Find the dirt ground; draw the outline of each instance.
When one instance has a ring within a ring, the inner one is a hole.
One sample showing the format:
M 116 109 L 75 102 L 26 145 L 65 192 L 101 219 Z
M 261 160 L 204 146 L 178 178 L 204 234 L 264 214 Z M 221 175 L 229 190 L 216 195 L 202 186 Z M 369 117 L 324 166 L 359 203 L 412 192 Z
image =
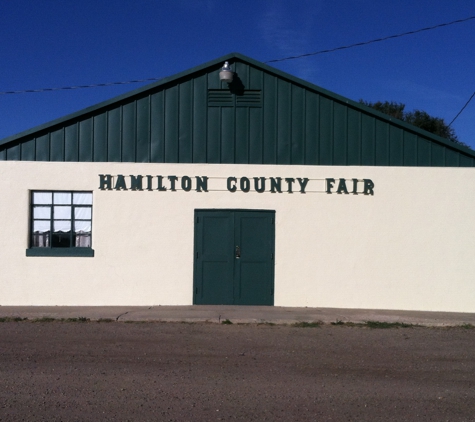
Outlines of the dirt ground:
M 251 325 L 185 324 L 181 323 L 57 322 L 0 322 L 0 421 L 280 421 L 475 421 L 475 330 L 459 328 L 414 328 L 378 329 L 325 325 L 320 327 L 302 328 L 287 326 Z

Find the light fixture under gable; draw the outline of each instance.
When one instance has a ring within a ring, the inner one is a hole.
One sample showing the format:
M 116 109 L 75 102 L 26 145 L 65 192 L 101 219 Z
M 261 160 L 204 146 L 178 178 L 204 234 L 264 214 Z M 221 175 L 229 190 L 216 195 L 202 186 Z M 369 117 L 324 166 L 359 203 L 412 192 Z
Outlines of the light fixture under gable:
M 234 73 L 231 69 L 228 62 L 226 61 L 223 66 L 219 74 L 220 81 L 224 81 L 228 83 L 230 83 L 233 81 L 233 77 Z

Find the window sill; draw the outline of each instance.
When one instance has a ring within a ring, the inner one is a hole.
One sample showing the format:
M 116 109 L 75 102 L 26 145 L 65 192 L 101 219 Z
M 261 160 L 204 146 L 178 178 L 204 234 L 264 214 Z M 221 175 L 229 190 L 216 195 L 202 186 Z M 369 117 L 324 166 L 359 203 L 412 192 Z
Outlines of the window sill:
M 90 248 L 31 248 L 26 250 L 26 256 L 29 257 L 94 257 L 94 250 Z

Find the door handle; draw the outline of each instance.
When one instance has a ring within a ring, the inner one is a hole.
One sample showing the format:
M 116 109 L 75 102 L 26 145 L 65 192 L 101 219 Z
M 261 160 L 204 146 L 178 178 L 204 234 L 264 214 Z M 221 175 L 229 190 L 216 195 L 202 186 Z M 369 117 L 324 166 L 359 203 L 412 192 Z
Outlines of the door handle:
M 235 257 L 236 259 L 240 259 L 241 255 L 241 251 L 239 246 L 236 246 L 235 249 Z

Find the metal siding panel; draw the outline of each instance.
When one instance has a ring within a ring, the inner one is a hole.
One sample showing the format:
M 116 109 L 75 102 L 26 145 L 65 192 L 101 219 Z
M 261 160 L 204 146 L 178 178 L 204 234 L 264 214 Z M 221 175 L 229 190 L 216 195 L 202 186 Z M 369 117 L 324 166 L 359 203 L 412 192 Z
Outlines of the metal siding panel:
M 404 156 L 403 154 L 404 159 L 403 166 L 417 166 L 417 135 L 409 132 L 404 131 L 403 134 Z
M 65 162 L 77 162 L 79 159 L 79 153 L 78 155 L 79 147 L 79 143 L 78 130 L 79 126 L 78 122 L 73 124 L 65 127 Z
M 219 78 L 219 73 L 221 69 L 221 67 L 219 67 L 219 68 L 215 70 L 208 73 L 207 74 L 207 89 L 223 89 L 227 88 L 228 84 L 225 82 L 221 82 Z M 233 68 L 233 65 L 231 65 L 231 68 Z
M 277 123 L 278 127 L 277 134 L 277 164 L 291 164 L 291 88 L 291 84 L 282 80 L 278 80 L 277 85 L 278 90 L 277 113 Z
M 50 161 L 50 145 L 49 134 L 47 134 L 36 138 L 36 161 Z
M 319 144 L 319 165 L 333 165 L 333 151 L 333 102 L 327 98 L 323 97 L 320 97 L 320 102 L 319 106 L 320 112 L 320 125 L 319 136 L 320 140 Z
M 21 144 L 21 160 L 26 161 L 35 161 L 36 159 L 36 154 L 35 139 L 33 138 Z
M 418 143 L 417 141 L 418 149 L 418 166 L 430 166 L 431 164 L 430 159 L 431 161 L 431 146 L 429 142 L 423 138 L 419 137 L 418 138 Z
M 236 72 L 237 76 L 242 83 L 245 89 L 250 89 L 249 86 L 249 65 L 246 64 L 241 62 L 235 62 L 234 67 L 234 71 Z
M 193 104 L 192 99 L 192 82 L 191 80 L 179 85 L 179 163 L 192 163 L 193 159 L 192 131 L 193 117 L 193 112 L 192 108 Z
M 305 142 L 304 138 L 305 116 L 305 91 L 301 88 L 294 85 L 291 92 L 292 97 L 291 120 L 291 164 L 305 164 Z
M 179 114 L 178 108 L 179 98 L 179 90 L 178 86 L 173 86 L 165 91 L 165 162 L 170 163 L 178 163 L 179 151 L 178 132 L 179 126 L 178 122 Z
M 50 143 L 51 147 L 51 161 L 64 162 L 64 132 L 63 128 L 62 128 L 51 133 Z
M 165 123 L 164 100 L 165 96 L 163 91 L 151 95 L 151 143 L 150 147 L 151 151 L 151 162 L 157 163 L 161 163 L 165 162 Z
M 94 117 L 94 137 L 93 135 L 94 143 L 93 149 L 94 151 L 94 155 L 93 162 L 107 162 L 107 124 L 107 116 L 106 112 L 104 112 Z
M 389 164 L 392 166 L 402 166 L 404 162 L 403 134 L 403 131 L 399 128 L 391 126 L 389 128 L 389 140 L 390 144 L 389 145 L 390 149 L 389 150 L 390 158 Z
M 145 163 L 150 162 L 150 97 L 149 96 L 137 100 L 137 129 L 136 140 L 136 162 Z
M 361 113 L 356 110 L 348 108 L 348 124 L 347 137 L 348 141 L 347 148 L 347 165 L 361 165 Z
M 17 144 L 10 146 L 6 151 L 6 159 L 8 160 L 15 161 L 19 161 L 21 157 L 21 153 L 20 146 L 19 144 Z
M 389 125 L 385 122 L 376 119 L 375 130 L 375 136 L 376 142 L 375 146 L 376 156 L 375 164 L 378 166 L 389 166 Z
M 460 154 L 460 159 L 459 163 L 460 167 L 472 167 L 473 165 L 473 159 L 462 154 Z
M 262 114 L 262 108 L 249 108 L 249 162 L 252 164 L 263 164 L 263 139 L 262 132 L 263 130 L 262 125 L 263 119 Z
M 122 141 L 121 143 L 122 133 L 121 115 L 122 111 L 120 106 L 108 112 L 107 117 L 107 162 L 121 162 L 122 152 Z
M 206 75 L 194 79 L 193 88 L 193 131 L 192 135 L 193 143 L 193 163 L 206 163 L 207 151 L 207 113 L 208 109 L 207 104 L 207 82 Z
M 235 114 L 234 116 L 235 108 L 233 107 L 222 107 L 218 108 L 221 112 L 221 150 L 220 163 L 235 163 L 235 143 L 236 145 L 236 161 L 237 159 L 237 144 L 247 144 L 247 139 L 240 139 L 239 134 L 236 134 L 236 141 L 235 138 Z M 237 118 L 239 122 L 239 126 L 243 125 L 244 122 L 239 118 L 237 112 L 240 110 L 236 110 Z
M 263 117 L 263 164 L 276 164 L 276 150 L 277 128 L 277 123 L 276 119 L 277 113 L 277 97 L 276 86 L 277 82 L 276 78 L 268 74 L 264 74 Z
M 334 134 L 333 139 L 333 165 L 347 165 L 347 145 L 348 139 L 347 106 L 340 104 L 335 102 L 333 107 L 334 111 L 333 116 L 333 130 Z
M 136 103 L 134 100 L 133 102 L 123 105 L 122 110 L 122 151 L 121 162 L 136 162 Z
M 262 90 L 263 86 L 263 71 L 262 71 L 251 66 L 249 68 L 249 89 L 254 90 Z
M 221 132 L 220 130 L 221 126 L 220 117 L 221 111 L 219 107 L 209 107 L 208 110 L 208 126 L 207 149 L 207 163 L 220 163 L 221 152 L 220 149 L 220 136 Z
M 309 91 L 306 91 L 305 102 L 305 164 L 310 165 L 317 165 L 319 161 L 318 158 L 318 152 L 319 140 L 318 136 L 319 120 L 319 96 Z
M 433 143 L 431 147 L 431 165 L 434 167 L 444 167 L 445 163 L 445 147 Z
M 459 165 L 459 155 L 456 151 L 446 148 L 445 155 L 445 166 L 448 167 L 458 167 Z
M 373 117 L 363 114 L 361 116 L 361 165 L 366 165 L 370 166 L 375 165 L 375 120 Z
M 242 164 L 247 164 L 249 161 L 249 125 L 250 127 L 249 118 L 249 111 L 247 107 L 235 108 L 236 117 L 235 134 L 236 132 L 235 141 L 235 163 Z
M 91 116 L 91 118 L 84 120 L 79 123 L 79 162 L 93 162 L 93 120 Z

